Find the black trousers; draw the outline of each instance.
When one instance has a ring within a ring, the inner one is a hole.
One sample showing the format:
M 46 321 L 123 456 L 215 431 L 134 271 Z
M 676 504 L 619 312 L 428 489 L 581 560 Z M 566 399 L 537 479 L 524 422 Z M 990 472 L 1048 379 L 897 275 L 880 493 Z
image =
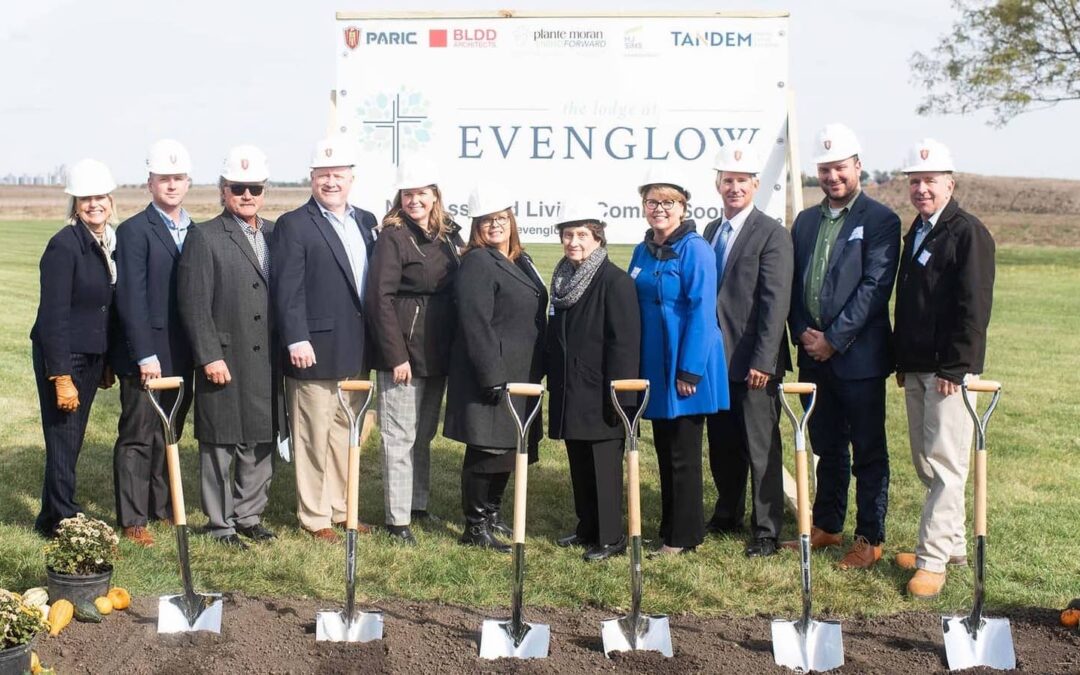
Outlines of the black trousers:
M 72 371 L 70 375 L 79 394 L 79 407 L 73 412 L 63 412 L 56 407 L 56 387 L 47 377 L 43 354 L 36 342 L 32 344 L 32 359 L 37 387 L 46 452 L 45 469 L 41 497 L 41 508 L 35 523 L 35 530 L 46 536 L 51 536 L 61 520 L 74 516 L 81 511 L 81 506 L 75 501 L 76 487 L 76 465 L 82 446 L 89 415 L 105 365 L 105 355 L 71 353 Z
M 744 521 L 747 475 L 749 471 L 751 490 L 751 535 L 756 538 L 778 538 L 783 519 L 783 480 L 782 447 L 779 426 L 780 402 L 778 396 L 778 381 L 770 380 L 764 389 L 752 390 L 743 382 L 729 382 L 730 409 L 707 416 L 707 429 L 711 471 L 718 495 L 712 520 L 716 525 L 726 528 L 741 527 Z
M 514 450 L 509 450 L 499 454 L 489 453 L 467 444 L 461 474 L 461 493 L 463 514 L 467 525 L 478 525 L 485 522 L 489 516 L 499 512 L 514 462 Z
M 163 425 L 141 385 L 140 378 L 137 374 L 120 378 L 121 413 L 117 427 L 117 438 L 114 448 L 114 487 L 117 522 L 120 527 L 145 526 L 150 520 L 159 520 L 171 517 L 171 501 L 166 463 Z M 184 383 L 184 396 L 177 414 L 175 431 L 179 441 L 192 400 L 192 378 L 187 376 Z M 168 415 L 176 399 L 177 390 L 159 391 L 159 402 Z
M 578 520 L 576 534 L 586 542 L 612 545 L 623 535 L 622 518 L 622 476 L 623 438 L 591 441 L 565 440 L 576 512 Z
M 703 542 L 705 530 L 704 525 L 702 470 L 702 447 L 705 415 L 689 415 L 666 420 L 652 420 L 654 443 L 657 452 L 661 487 L 662 512 L 659 536 L 665 545 L 684 548 L 697 546 Z
M 817 470 L 817 488 L 813 508 L 813 524 L 829 533 L 843 532 L 848 503 L 848 493 L 851 475 L 855 475 L 857 508 L 855 535 L 865 537 L 872 545 L 884 542 L 890 472 L 885 426 L 885 378 L 846 380 L 837 378 L 828 367 L 817 369 L 801 369 L 799 381 L 816 382 L 818 400 L 807 427 L 813 452 L 820 458 Z M 808 401 L 803 397 L 804 407 Z

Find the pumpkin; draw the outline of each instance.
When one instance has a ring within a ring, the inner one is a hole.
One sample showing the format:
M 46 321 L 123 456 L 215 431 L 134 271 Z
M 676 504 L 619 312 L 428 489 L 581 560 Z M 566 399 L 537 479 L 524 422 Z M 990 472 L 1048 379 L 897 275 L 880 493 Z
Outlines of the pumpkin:
M 102 615 L 95 604 L 91 602 L 81 600 L 74 604 L 74 617 L 78 622 L 99 623 L 102 621 Z
M 57 636 L 72 620 L 74 613 L 74 606 L 68 599 L 60 599 L 53 603 L 50 609 L 48 619 L 50 626 L 50 636 Z
M 111 601 L 108 597 L 103 596 L 95 599 L 94 602 L 94 606 L 101 615 L 107 615 L 112 613 L 113 609 L 113 605 Z
M 1080 624 L 1080 598 L 1072 600 L 1067 607 L 1060 613 L 1060 621 L 1061 625 L 1071 628 L 1077 628 Z
M 48 604 L 49 598 L 47 590 L 42 587 L 36 587 L 27 590 L 22 596 L 22 600 L 25 605 L 33 607 L 40 607 Z
M 127 590 L 121 587 L 114 587 L 108 592 L 107 597 L 112 603 L 113 609 L 120 610 L 126 610 L 130 605 L 131 601 L 131 597 Z

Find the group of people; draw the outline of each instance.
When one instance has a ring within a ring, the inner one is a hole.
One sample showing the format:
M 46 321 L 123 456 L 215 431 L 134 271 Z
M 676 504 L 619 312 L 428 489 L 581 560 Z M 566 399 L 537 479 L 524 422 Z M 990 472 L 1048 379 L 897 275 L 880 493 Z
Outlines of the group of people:
M 470 196 L 468 238 L 444 206 L 437 166 L 420 158 L 400 167 L 391 209 L 381 220 L 348 202 L 356 159 L 349 141 L 331 137 L 316 145 L 311 164 L 311 200 L 273 222 L 260 217 L 270 174 L 265 155 L 252 145 L 230 149 L 218 179 L 223 213 L 196 226 L 183 208 L 192 163 L 182 144 L 166 139 L 149 148 L 147 164 L 151 205 L 113 230 L 115 182 L 102 163 L 83 159 L 69 172 L 70 223 L 51 239 L 41 261 L 41 304 L 31 337 L 47 454 L 38 530 L 49 536 L 61 519 L 75 514 L 75 466 L 95 391 L 119 377 L 122 408 L 114 459 L 117 520 L 126 538 L 150 547 L 148 522 L 171 517 L 161 428 L 142 387 L 149 378 L 181 375 L 186 381 L 177 432 L 194 397 L 202 502 L 211 537 L 236 548 L 275 537 L 262 523 L 276 447 L 285 436 L 295 465 L 298 523 L 317 540 L 337 542 L 344 520 L 349 420 L 338 404 L 337 381 L 375 376 L 386 531 L 395 542 L 416 544 L 411 525 L 438 519 L 428 511 L 431 446 L 446 398 L 443 435 L 466 445 L 461 473 L 462 543 L 509 552 L 501 508 L 517 445 L 517 428 L 504 408 L 507 382 L 549 383 L 548 437 L 565 441 L 578 525 L 558 545 L 583 547 L 586 561 L 602 560 L 626 550 L 622 518 L 623 429 L 615 405 L 632 413 L 643 403 L 633 391 L 609 397 L 611 380 L 645 377 L 652 387 L 643 416 L 651 421 L 660 477 L 659 557 L 691 552 L 711 533 L 747 533 L 749 557 L 776 553 L 784 510 L 778 385 L 791 366 L 787 335 L 796 348 L 800 380 L 817 383 L 817 405 L 808 432 L 819 462 L 811 541 L 814 549 L 842 544 L 850 475 L 856 478 L 857 523 L 853 543 L 840 568 L 870 568 L 882 555 L 889 475 L 885 430 L 885 381 L 894 370 L 906 393 L 912 457 L 927 494 L 915 553 L 897 555 L 897 563 L 916 570 L 908 591 L 924 598 L 938 594 L 948 565 L 965 562 L 964 487 L 973 428 L 959 393 L 961 382 L 982 372 L 994 274 L 994 245 L 987 229 L 952 199 L 954 167 L 948 149 L 929 138 L 917 144 L 904 170 L 918 216 L 901 245 L 900 218 L 860 190 L 860 145 L 850 128 L 833 123 L 816 135 L 815 160 L 824 200 L 799 214 L 790 232 L 753 205 L 764 158 L 743 141 L 726 144 L 713 167 L 724 214 L 699 232 L 688 216 L 689 191 L 677 168 L 658 166 L 637 186 L 648 227 L 625 272 L 607 258 L 605 223 L 596 206 L 563 205 L 556 225 L 564 254 L 547 282 L 521 244 L 511 194 L 496 183 L 479 183 Z M 703 500 L 703 444 L 706 437 L 718 499 L 707 522 Z M 528 437 L 529 461 L 536 461 L 542 423 Z M 894 330 L 887 311 L 895 282 L 897 289 Z M 536 402 L 512 397 L 519 416 Z M 749 476 L 751 509 L 749 533 L 744 510 Z

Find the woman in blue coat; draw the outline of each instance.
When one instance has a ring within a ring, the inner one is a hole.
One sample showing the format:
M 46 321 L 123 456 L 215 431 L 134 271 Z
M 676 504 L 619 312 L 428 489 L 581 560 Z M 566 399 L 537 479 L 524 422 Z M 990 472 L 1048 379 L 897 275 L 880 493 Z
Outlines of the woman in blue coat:
M 643 417 L 652 421 L 661 483 L 662 513 L 659 535 L 663 543 L 654 556 L 690 552 L 705 539 L 702 479 L 702 440 L 705 416 L 728 407 L 726 360 L 716 313 L 716 267 L 713 249 L 696 231 L 694 221 L 686 219 L 689 194 L 681 180 L 649 178 L 639 187 L 646 219 L 650 227 L 643 242 L 635 248 L 629 269 L 635 282 L 642 323 L 641 375 L 651 382 L 651 397 Z

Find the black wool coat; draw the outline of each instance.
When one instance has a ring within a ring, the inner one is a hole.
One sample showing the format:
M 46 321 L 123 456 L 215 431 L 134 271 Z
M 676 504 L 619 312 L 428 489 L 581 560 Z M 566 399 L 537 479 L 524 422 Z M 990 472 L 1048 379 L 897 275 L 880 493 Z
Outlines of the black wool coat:
M 515 263 L 494 249 L 478 248 L 465 253 L 457 276 L 455 292 L 459 318 L 449 373 L 444 435 L 454 440 L 488 449 L 516 449 L 517 429 L 503 401 L 492 402 L 486 395 L 485 389 L 511 382 L 540 383 L 543 376 L 544 338 L 548 297 L 545 284 L 528 255 L 523 253 Z M 543 430 L 543 423 L 539 413 L 530 430 L 529 442 L 530 454 L 534 456 Z M 515 408 L 523 421 L 538 401 L 533 398 L 514 397 Z
M 583 440 L 621 439 L 626 434 L 611 402 L 609 390 L 611 380 L 638 378 L 641 334 L 640 315 L 634 282 L 625 271 L 606 259 L 581 298 L 569 308 L 553 310 L 547 329 L 546 352 L 547 383 L 550 392 L 549 409 L 549 438 Z M 637 404 L 637 395 L 621 394 L 620 403 L 627 406 Z

